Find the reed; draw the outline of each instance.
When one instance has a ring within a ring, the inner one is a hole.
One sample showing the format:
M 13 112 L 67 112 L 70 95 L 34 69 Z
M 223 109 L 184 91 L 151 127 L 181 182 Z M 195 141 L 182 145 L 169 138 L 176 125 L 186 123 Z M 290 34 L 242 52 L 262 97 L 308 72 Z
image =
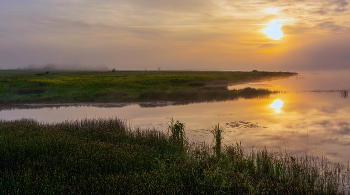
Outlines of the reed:
M 170 143 L 173 143 L 173 146 L 175 146 L 175 151 L 181 153 L 183 156 L 185 151 L 186 153 L 186 148 L 188 145 L 188 143 L 185 131 L 185 124 L 178 121 L 177 119 L 176 123 L 173 118 L 170 118 L 169 122 L 167 124 L 167 129 Z
M 213 139 L 215 144 L 214 149 L 217 156 L 219 157 L 221 153 L 221 146 L 223 137 L 222 136 L 223 128 L 219 126 L 219 123 L 216 125 L 215 126 L 211 132 L 212 133 L 214 138 Z
M 287 154 L 269 152 L 265 149 L 255 149 L 245 153 L 241 144 L 222 146 L 219 157 L 217 151 L 204 143 L 188 143 L 185 134 L 185 124 L 171 118 L 168 124 L 168 134 L 149 129 L 133 129 L 127 126 L 125 121 L 116 119 L 89 119 L 74 121 L 67 121 L 55 124 L 38 123 L 37 121 L 25 119 L 13 121 L 0 121 L 0 191 L 4 194 L 344 194 L 348 183 L 349 169 L 340 164 L 331 163 L 324 158 L 320 158 L 309 156 L 291 156 Z M 214 129 L 222 131 L 218 124 Z

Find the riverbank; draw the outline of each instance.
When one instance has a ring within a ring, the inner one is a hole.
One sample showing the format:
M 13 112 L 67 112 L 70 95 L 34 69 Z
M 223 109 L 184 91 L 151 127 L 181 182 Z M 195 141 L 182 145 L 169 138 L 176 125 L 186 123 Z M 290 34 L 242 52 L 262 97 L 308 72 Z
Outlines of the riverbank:
M 307 156 L 300 157 L 283 154 L 272 153 L 264 149 L 256 149 L 249 152 L 243 151 L 240 144 L 225 146 L 221 145 L 220 139 L 222 139 L 219 125 L 213 129 L 213 145 L 202 143 L 188 143 L 185 134 L 185 124 L 177 121 L 170 120 L 168 124 L 169 134 L 147 129 L 132 129 L 126 126 L 126 122 L 118 119 L 96 119 L 50 124 L 39 123 L 33 120 L 22 120 L 15 121 L 0 121 L 0 190 L 6 194 L 156 194 L 304 194 L 341 194 L 346 181 L 345 168 L 338 164 L 329 163 L 326 159 Z
M 170 101 L 189 102 L 220 101 L 236 99 L 241 97 L 245 98 L 254 97 L 265 96 L 272 93 L 277 93 L 267 90 L 235 90 L 231 91 L 227 90 L 227 86 L 242 83 L 270 79 L 275 79 L 293 76 L 298 73 L 284 72 L 230 72 L 208 71 L 117 71 L 113 72 L 73 71 L 47 71 L 31 70 L 33 71 L 2 70 L 0 73 L 0 103 L 4 105 L 9 104 L 36 103 L 69 103 L 96 102 L 100 103 L 123 102 L 152 101 Z

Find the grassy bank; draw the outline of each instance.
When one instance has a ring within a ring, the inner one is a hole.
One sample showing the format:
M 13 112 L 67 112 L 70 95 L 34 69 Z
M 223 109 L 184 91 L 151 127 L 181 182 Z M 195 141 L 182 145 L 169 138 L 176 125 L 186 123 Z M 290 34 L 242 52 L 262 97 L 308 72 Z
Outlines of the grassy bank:
M 204 144 L 187 142 L 183 123 L 170 121 L 168 125 L 169 134 L 148 130 L 130 130 L 123 121 L 116 119 L 101 119 L 99 120 L 85 120 L 73 122 L 65 122 L 57 124 L 41 124 L 31 120 L 7 121 L 0 121 L 0 191 L 6 194 L 130 194 L 342 194 L 337 188 L 344 184 L 344 166 L 331 164 L 324 159 L 308 157 L 292 157 L 285 154 L 281 155 L 269 153 L 266 149 L 244 152 L 239 144 L 232 146 L 221 146 L 222 132 L 218 124 L 213 131 L 214 147 Z
M 139 101 L 210 101 L 213 99 L 233 99 L 239 96 L 246 96 L 244 91 L 229 92 L 225 87 L 229 84 L 234 84 L 259 80 L 281 78 L 295 75 L 297 73 L 281 72 L 226 72 L 172 71 L 118 71 L 114 72 L 70 71 L 14 71 L 0 71 L 0 103 L 4 104 L 19 103 L 61 103 L 84 102 L 116 102 Z M 262 93 L 271 93 L 264 89 Z

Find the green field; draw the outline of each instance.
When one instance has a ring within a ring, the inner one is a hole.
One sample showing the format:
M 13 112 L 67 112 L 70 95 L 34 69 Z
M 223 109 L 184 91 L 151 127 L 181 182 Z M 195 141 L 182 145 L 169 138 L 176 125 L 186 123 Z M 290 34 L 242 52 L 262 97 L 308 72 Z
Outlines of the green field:
M 57 124 L 41 124 L 35 121 L 25 119 L 16 121 L 0 121 L 0 194 L 343 194 L 342 188 L 347 184 L 344 179 L 349 176 L 343 165 L 329 163 L 326 159 L 307 156 L 298 157 L 280 153 L 271 153 L 264 149 L 245 152 L 240 145 L 221 146 L 222 137 L 219 124 L 213 131 L 213 144 L 193 143 L 188 143 L 183 123 L 172 121 L 168 122 L 169 133 L 167 134 L 151 130 L 131 130 L 126 127 L 126 122 L 116 119 L 95 119 L 72 122 L 64 122 Z
M 23 103 L 60 103 L 83 102 L 109 102 L 154 101 L 166 100 L 175 101 L 208 101 L 233 99 L 241 96 L 246 97 L 255 95 L 265 95 L 269 93 L 267 90 L 253 91 L 252 90 L 243 92 L 239 90 L 229 92 L 225 87 L 229 84 L 235 84 L 252 81 L 267 79 L 273 79 L 295 75 L 297 73 L 281 72 L 244 72 L 192 71 L 118 71 L 114 72 L 72 71 L 54 71 L 50 70 L 50 72 L 35 70 L 0 70 L 0 103 L 4 104 Z

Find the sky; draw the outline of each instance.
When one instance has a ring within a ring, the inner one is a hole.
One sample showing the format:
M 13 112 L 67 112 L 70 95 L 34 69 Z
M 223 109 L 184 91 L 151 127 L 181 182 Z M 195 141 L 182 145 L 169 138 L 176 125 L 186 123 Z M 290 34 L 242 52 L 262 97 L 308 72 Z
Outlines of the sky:
M 163 70 L 264 70 L 281 71 L 316 70 L 340 70 L 350 68 L 350 6 L 347 0 L 248 0 L 242 1 L 224 0 L 62 0 L 0 0 L 0 69 L 10 69 L 28 67 L 41 67 L 52 63 L 58 68 L 66 68 L 79 67 L 92 68 L 96 67 L 123 70 L 155 70 L 159 68 Z M 278 40 L 265 32 L 273 31 L 281 36 Z

